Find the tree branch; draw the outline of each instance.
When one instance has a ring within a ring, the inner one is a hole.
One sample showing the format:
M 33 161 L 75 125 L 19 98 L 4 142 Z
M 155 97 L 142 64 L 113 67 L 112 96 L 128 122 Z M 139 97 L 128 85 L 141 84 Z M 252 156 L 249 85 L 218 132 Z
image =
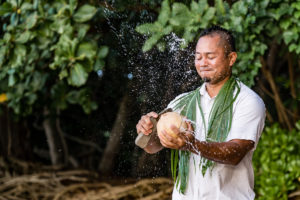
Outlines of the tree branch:
M 265 77 L 269 83 L 271 88 L 274 95 L 275 105 L 276 107 L 279 120 L 281 123 L 287 125 L 288 129 L 291 130 L 292 128 L 292 126 L 288 117 L 285 111 L 285 109 L 282 102 L 277 88 L 273 77 L 271 72 L 267 69 L 267 65 L 266 62 L 263 57 L 260 57 L 260 59 L 262 66 L 262 71 Z
M 288 65 L 289 71 L 290 87 L 291 97 L 292 95 L 293 99 L 296 99 L 297 96 L 295 87 L 294 74 L 293 64 L 291 55 L 288 51 L 287 55 Z
M 60 111 L 57 107 L 56 114 L 56 128 L 58 132 L 59 137 L 62 144 L 63 151 L 64 157 L 64 164 L 67 164 L 69 159 L 68 152 L 68 147 L 66 143 L 62 129 L 61 130 L 59 115 L 60 115 Z
M 76 143 L 84 145 L 89 146 L 95 149 L 99 152 L 102 153 L 103 151 L 103 149 L 96 144 L 96 143 L 88 141 L 83 140 L 77 137 L 69 135 L 70 134 L 63 133 L 63 134 L 66 138 L 67 139 L 72 140 L 70 141 L 78 142 Z

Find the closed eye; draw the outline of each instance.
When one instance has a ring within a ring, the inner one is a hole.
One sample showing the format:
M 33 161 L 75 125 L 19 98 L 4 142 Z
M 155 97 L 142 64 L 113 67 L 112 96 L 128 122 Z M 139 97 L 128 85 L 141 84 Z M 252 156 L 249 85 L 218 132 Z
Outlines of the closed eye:
M 215 56 L 208 56 L 208 59 L 212 60 L 213 59 L 217 57 Z

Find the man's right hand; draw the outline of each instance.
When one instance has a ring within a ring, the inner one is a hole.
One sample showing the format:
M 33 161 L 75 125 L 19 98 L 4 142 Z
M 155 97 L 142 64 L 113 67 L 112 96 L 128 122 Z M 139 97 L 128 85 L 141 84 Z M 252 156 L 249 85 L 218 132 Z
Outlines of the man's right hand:
M 141 133 L 147 135 L 148 135 L 153 132 L 152 131 L 153 125 L 150 119 L 150 117 L 157 118 L 158 116 L 158 114 L 154 112 L 151 112 L 147 114 L 142 116 L 138 123 L 137 122 L 136 129 L 138 134 Z

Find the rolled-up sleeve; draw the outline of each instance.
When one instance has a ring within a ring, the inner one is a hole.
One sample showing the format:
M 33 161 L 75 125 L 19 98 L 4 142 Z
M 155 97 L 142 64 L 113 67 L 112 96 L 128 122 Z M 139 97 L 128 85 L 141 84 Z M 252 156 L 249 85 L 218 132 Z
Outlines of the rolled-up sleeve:
M 261 98 L 257 95 L 248 95 L 238 101 L 234 107 L 232 123 L 231 129 L 227 138 L 227 141 L 234 139 L 240 139 L 251 140 L 255 142 L 255 149 L 264 127 L 266 112 L 265 106 Z

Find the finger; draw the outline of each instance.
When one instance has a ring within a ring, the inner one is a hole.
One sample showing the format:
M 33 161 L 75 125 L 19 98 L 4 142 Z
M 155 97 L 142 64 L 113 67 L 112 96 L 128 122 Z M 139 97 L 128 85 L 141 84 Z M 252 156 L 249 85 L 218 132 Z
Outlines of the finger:
M 153 127 L 153 123 L 151 122 L 150 117 L 147 116 L 147 115 L 143 115 L 145 116 L 142 116 L 141 121 L 142 126 L 147 129 L 149 129 Z
M 161 145 L 167 148 L 174 148 L 165 142 L 166 141 L 160 140 L 160 141 Z
M 159 139 L 162 140 L 167 141 L 167 138 L 165 136 L 165 131 L 163 130 L 160 132 L 163 134 L 158 134 Z
M 187 126 L 187 130 L 190 131 L 192 131 L 193 133 L 194 130 L 192 125 L 191 122 L 186 122 Z
M 138 124 L 137 127 L 137 133 L 141 133 L 147 135 L 149 135 L 152 131 L 152 129 L 146 128 L 141 125 L 143 124 Z
M 148 134 L 152 133 L 152 128 L 146 125 L 144 127 L 144 124 L 141 124 L 141 126 L 144 131 L 142 132 L 146 135 L 150 135 Z
M 174 144 L 176 144 L 177 143 L 177 139 L 170 135 L 165 131 L 162 131 L 162 133 L 165 139 L 170 142 Z
M 143 116 L 139 121 L 137 125 L 137 127 L 142 127 L 146 130 L 150 130 L 153 126 L 152 122 L 151 124 L 147 124 L 143 119 Z
M 167 132 L 163 130 L 161 135 L 162 141 L 168 148 L 178 149 L 181 146 L 179 145 L 178 145 L 180 141 L 177 140 L 177 138 L 175 138 L 169 135 Z
M 174 125 L 172 124 L 170 127 L 170 128 L 173 132 L 174 134 L 178 135 L 180 132 L 179 128 L 178 128 Z
M 147 114 L 148 117 L 152 117 L 157 118 L 158 116 L 158 114 L 154 112 L 151 112 Z
M 162 138 L 161 137 L 160 142 L 163 146 L 168 148 L 177 149 L 178 148 L 176 144 L 174 144 L 169 141 Z

